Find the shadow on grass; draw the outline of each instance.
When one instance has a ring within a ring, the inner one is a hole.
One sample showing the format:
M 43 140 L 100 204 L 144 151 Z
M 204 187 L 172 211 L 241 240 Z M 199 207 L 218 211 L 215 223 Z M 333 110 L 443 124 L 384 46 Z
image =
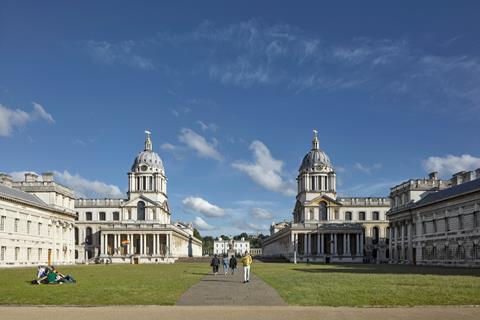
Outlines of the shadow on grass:
M 461 268 L 439 267 L 408 266 L 390 265 L 352 265 L 348 266 L 344 265 L 329 265 L 332 267 L 324 267 L 320 268 L 314 265 L 305 265 L 305 268 L 293 268 L 294 271 L 309 273 L 322 273 L 326 274 L 335 273 L 358 274 L 404 274 L 427 275 L 462 276 L 467 276 L 480 277 L 480 269 L 476 268 Z

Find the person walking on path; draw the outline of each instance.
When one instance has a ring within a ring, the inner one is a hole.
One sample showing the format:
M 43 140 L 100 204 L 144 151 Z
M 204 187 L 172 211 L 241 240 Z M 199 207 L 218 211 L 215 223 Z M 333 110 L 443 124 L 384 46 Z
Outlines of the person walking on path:
M 235 256 L 233 254 L 230 259 L 229 264 L 230 270 L 231 268 L 232 275 L 234 275 L 234 273 L 237 267 L 237 261 Z
M 215 254 L 211 261 L 211 263 L 210 265 L 213 269 L 213 274 L 216 275 L 217 275 L 220 263 L 220 261 L 217 256 L 216 254 Z
M 229 266 L 229 260 L 227 254 L 224 254 L 222 261 L 223 263 L 223 270 L 225 275 L 227 275 Z
M 245 250 L 245 254 L 244 256 L 241 260 L 242 266 L 243 264 L 244 276 L 244 282 L 242 283 L 246 283 L 250 281 L 250 266 L 252 263 L 252 258 L 247 250 L 246 252 Z

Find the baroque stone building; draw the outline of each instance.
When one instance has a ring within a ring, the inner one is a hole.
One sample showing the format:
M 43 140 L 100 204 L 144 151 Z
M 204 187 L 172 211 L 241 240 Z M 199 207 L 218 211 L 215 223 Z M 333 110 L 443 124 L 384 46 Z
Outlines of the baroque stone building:
M 167 199 L 167 180 L 163 164 L 158 154 L 153 151 L 150 135 L 148 130 L 144 150 L 137 155 L 128 174 L 128 191 L 126 199 L 76 199 L 75 208 L 77 215 L 75 239 L 77 254 L 77 262 L 82 263 L 97 257 L 107 262 L 120 263 L 153 263 L 174 262 L 178 257 L 202 256 L 202 242 L 193 236 L 193 225 L 179 222 L 172 223 L 170 210 Z
M 41 181 L 36 174 L 26 172 L 24 181 L 13 182 L 11 176 L 4 174 L 0 174 L 0 267 L 29 266 L 43 264 L 74 264 L 74 219 L 75 215 L 74 206 L 74 195 L 73 191 L 53 181 L 53 173 L 43 173 Z
M 480 266 L 480 169 L 469 172 L 461 172 L 454 174 L 450 180 L 440 180 L 436 172 L 431 173 L 427 179 L 412 179 L 391 188 L 390 196 L 392 204 L 391 208 L 387 215 L 390 222 L 390 240 L 391 262 L 412 264 L 454 266 Z
M 292 222 L 273 223 L 271 229 L 271 236 L 263 241 L 262 248 L 264 257 L 283 257 L 293 261 L 307 261 L 360 262 L 366 260 L 381 262 L 386 261 L 387 253 L 387 233 L 388 223 L 385 217 L 391 203 L 388 197 L 338 197 L 336 189 L 336 173 L 328 156 L 320 149 L 316 130 L 314 130 L 312 148 L 303 159 L 297 179 L 297 193 Z

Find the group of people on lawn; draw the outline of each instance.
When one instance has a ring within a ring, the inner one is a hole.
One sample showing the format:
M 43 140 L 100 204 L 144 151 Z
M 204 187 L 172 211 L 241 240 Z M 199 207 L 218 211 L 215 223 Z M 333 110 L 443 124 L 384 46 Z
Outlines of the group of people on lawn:
M 211 261 L 210 267 L 212 267 L 214 276 L 218 274 L 220 264 L 223 264 L 223 270 L 225 275 L 227 275 L 230 268 L 232 276 L 237 268 L 237 258 L 233 255 L 229 258 L 227 254 L 224 254 L 221 260 L 216 254 L 215 254 Z M 243 266 L 244 283 L 250 282 L 250 266 L 253 260 L 250 254 L 246 251 L 240 261 Z
M 72 276 L 68 275 L 64 275 L 58 271 L 55 267 L 51 266 L 45 266 L 41 265 L 37 267 L 37 280 L 32 280 L 32 284 L 55 284 L 72 283 L 76 283 L 76 280 Z

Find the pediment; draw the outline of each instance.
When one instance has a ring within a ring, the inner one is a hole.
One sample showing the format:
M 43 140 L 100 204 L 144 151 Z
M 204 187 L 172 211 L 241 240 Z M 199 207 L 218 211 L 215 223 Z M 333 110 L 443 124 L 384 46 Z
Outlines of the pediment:
M 163 207 L 163 204 L 159 202 L 153 200 L 149 198 L 142 195 L 140 195 L 140 196 L 130 200 L 122 204 L 122 207 L 136 207 L 138 202 L 141 201 L 146 202 L 144 203 L 148 206 Z
M 304 205 L 307 206 L 317 206 L 321 203 L 319 202 L 326 202 L 327 204 L 327 206 L 342 206 L 342 204 L 336 200 L 332 198 L 325 195 L 321 195 L 311 200 Z

